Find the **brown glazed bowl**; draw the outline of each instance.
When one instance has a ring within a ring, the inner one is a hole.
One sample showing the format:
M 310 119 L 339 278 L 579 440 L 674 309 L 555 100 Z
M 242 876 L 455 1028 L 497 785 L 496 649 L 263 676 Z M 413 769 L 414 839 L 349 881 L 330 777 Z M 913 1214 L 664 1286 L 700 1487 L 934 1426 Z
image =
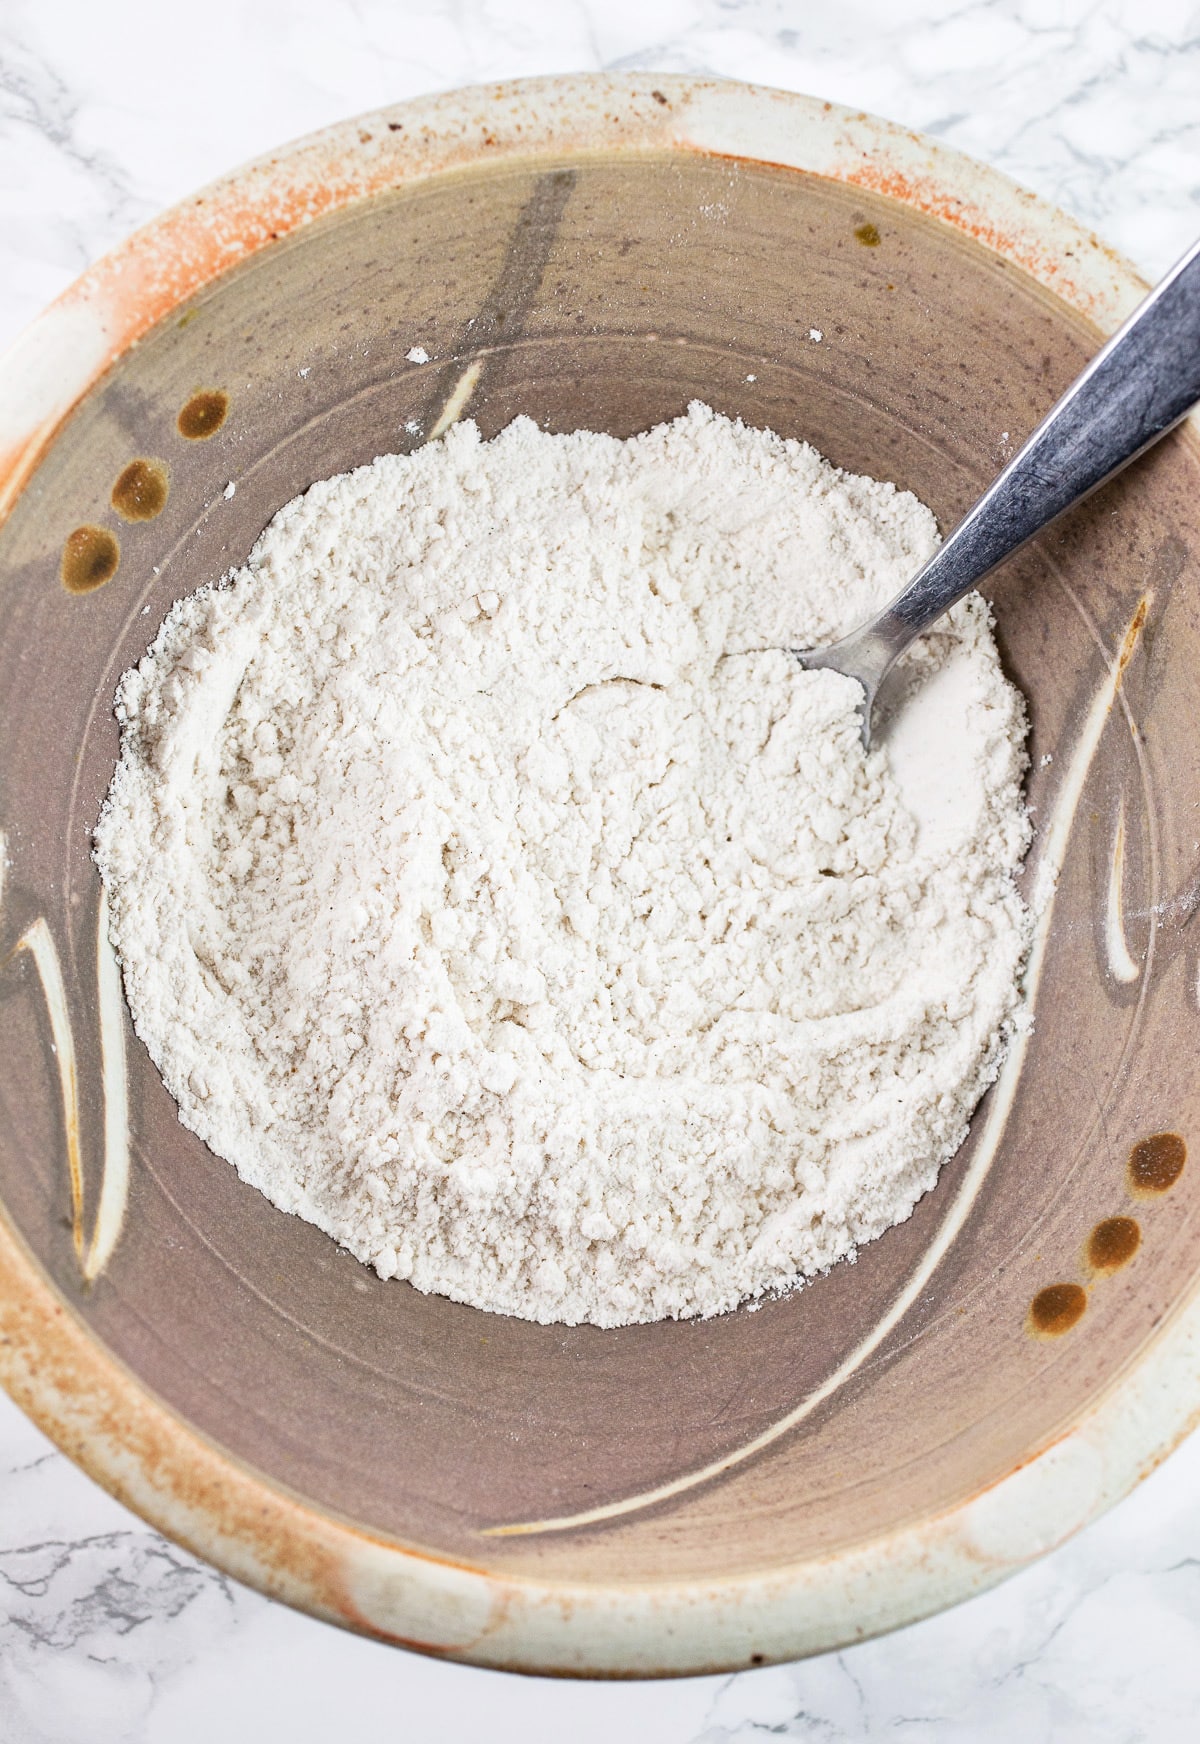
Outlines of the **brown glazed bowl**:
M 490 434 L 523 412 L 550 428 L 633 432 L 680 413 L 693 396 L 917 492 L 950 526 L 1140 294 L 1138 279 L 1092 237 L 991 172 L 887 124 L 794 96 L 720 83 L 636 74 L 540 81 L 433 98 L 346 124 L 236 174 L 134 236 L 54 305 L 0 365 L 0 865 L 0 1371 L 13 1396 L 91 1475 L 165 1532 L 264 1592 L 380 1638 L 486 1664 L 560 1673 L 638 1675 L 732 1667 L 809 1653 L 908 1621 L 987 1585 L 1080 1526 L 1162 1458 L 1200 1413 L 1200 1172 L 1184 1160 L 1200 1124 L 1196 1063 L 1200 884 L 1200 449 L 1185 428 L 1003 570 L 993 588 L 1003 658 L 1031 702 L 1035 842 L 1026 887 L 1046 899 L 1032 966 L 1037 1023 L 976 1115 L 969 1141 L 910 1220 L 810 1287 L 751 1313 L 609 1331 L 537 1327 L 382 1282 L 315 1229 L 275 1210 L 184 1128 L 127 1020 L 88 845 L 118 750 L 112 691 L 174 600 L 243 560 L 272 513 L 312 481 L 429 438 L 465 410 Z

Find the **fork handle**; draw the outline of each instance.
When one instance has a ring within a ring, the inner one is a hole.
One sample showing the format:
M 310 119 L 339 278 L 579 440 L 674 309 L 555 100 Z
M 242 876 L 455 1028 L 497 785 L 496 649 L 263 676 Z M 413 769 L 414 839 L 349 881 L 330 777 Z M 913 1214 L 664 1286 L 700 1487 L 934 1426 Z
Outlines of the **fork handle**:
M 1000 563 L 1074 503 L 1087 496 L 1168 432 L 1200 398 L 1200 245 L 1199 241 L 1150 293 L 1041 422 L 1006 467 L 926 565 L 880 615 L 872 628 L 890 650 L 889 664 L 918 635 Z

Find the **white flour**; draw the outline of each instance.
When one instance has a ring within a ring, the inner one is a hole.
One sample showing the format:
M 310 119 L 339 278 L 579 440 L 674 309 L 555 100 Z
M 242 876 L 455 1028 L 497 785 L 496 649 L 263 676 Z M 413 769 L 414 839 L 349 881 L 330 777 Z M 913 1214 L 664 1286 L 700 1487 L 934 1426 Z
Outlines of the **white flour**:
M 123 754 L 95 839 L 134 1022 L 189 1126 L 278 1206 L 313 1221 L 382 1273 L 475 1305 L 541 1320 L 606 1324 L 715 1312 L 824 1268 L 906 1216 L 957 1147 L 1021 1010 L 1017 986 L 1029 925 L 1011 879 L 1027 843 L 1023 702 L 1001 674 L 984 603 L 972 595 L 908 662 L 915 694 L 864 757 L 851 680 L 802 670 L 781 648 L 843 634 L 897 588 L 937 543 L 933 517 L 911 494 L 830 468 L 811 448 L 731 423 L 701 407 L 628 443 L 589 433 L 553 438 L 520 419 L 488 445 L 465 423 L 440 442 L 317 485 L 275 517 L 242 572 L 178 604 L 118 695 Z

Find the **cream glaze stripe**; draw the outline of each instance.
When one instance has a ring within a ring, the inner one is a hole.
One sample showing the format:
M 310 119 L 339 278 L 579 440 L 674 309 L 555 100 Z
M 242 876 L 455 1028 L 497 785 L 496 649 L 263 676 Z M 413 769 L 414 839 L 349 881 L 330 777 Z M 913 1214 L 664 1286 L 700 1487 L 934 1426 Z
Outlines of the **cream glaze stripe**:
M 433 441 L 439 437 L 460 418 L 468 403 L 481 374 L 483 366 L 483 358 L 476 358 L 466 368 L 454 386 L 426 440 Z
M 978 1146 L 956 1197 L 926 1254 L 885 1316 L 843 1363 L 795 1408 L 755 1438 L 719 1460 L 645 1492 L 572 1515 L 484 1528 L 482 1536 L 517 1536 L 579 1528 L 624 1516 L 672 1499 L 718 1477 L 768 1447 L 798 1425 L 843 1384 L 878 1347 L 918 1297 L 964 1225 L 994 1158 L 1014 1099 L 1031 1032 L 1028 1027 L 1015 1034 L 995 1086 Z M 1148 614 L 1152 595 L 1143 596 L 1086 718 L 1055 806 L 1038 859 L 1034 904 L 1038 919 L 1025 974 L 1025 988 L 1032 1006 L 1044 963 L 1055 893 L 1073 820 L 1098 744 Z
M 97 937 L 97 968 L 104 1110 L 104 1156 L 99 1205 L 91 1243 L 84 1258 L 83 1211 L 83 1174 L 80 1140 L 77 1062 L 66 992 L 59 956 L 47 921 L 41 916 L 23 933 L 6 962 L 25 949 L 34 960 L 48 1011 L 59 1079 L 66 1138 L 74 1246 L 86 1282 L 91 1282 L 102 1273 L 119 1239 L 127 1198 L 129 1174 L 129 1128 L 126 1078 L 123 1000 L 118 966 L 108 938 L 106 895 L 101 891 Z M 0 831 L 0 910 L 2 914 L 7 861 L 6 836 Z
M 83 1180 L 79 1140 L 78 1079 L 75 1050 L 64 981 L 57 951 L 46 918 L 38 917 L 20 938 L 12 954 L 25 950 L 31 955 L 37 968 L 49 1015 L 61 1093 L 71 1194 L 72 1232 L 76 1253 L 82 1263 L 83 1245 Z
M 1106 913 L 1106 940 L 1110 971 L 1117 981 L 1127 984 L 1137 980 L 1141 969 L 1130 953 L 1124 930 L 1124 910 L 1123 899 L 1125 828 L 1125 804 L 1123 794 L 1119 802 L 1118 815 L 1111 858 Z
M 108 936 L 108 910 L 106 893 L 101 889 L 97 927 L 97 974 L 104 1110 L 104 1160 L 100 1196 L 90 1245 L 83 1267 L 84 1281 L 91 1282 L 103 1272 L 120 1236 L 127 1201 L 130 1165 L 123 999 L 119 967 Z

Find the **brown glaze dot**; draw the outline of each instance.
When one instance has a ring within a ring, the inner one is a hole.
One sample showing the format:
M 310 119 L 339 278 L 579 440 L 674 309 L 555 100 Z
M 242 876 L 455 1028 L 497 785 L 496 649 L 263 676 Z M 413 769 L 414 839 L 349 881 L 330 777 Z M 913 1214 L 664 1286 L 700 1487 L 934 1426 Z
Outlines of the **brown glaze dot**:
M 1088 1264 L 1098 1273 L 1112 1273 L 1127 1263 L 1138 1250 L 1141 1240 L 1140 1227 L 1135 1219 L 1125 1216 L 1119 1216 L 1100 1221 L 1092 1231 L 1087 1244 Z
M 880 232 L 875 224 L 870 222 L 863 222 L 855 227 L 854 234 L 858 242 L 864 246 L 871 247 L 878 247 L 881 242 Z
M 125 467 L 114 484 L 111 495 L 112 505 L 124 519 L 131 522 L 149 521 L 160 514 L 166 503 L 169 489 L 167 468 L 161 461 L 140 458 L 132 461 Z
M 1032 1330 L 1042 1336 L 1057 1337 L 1071 1329 L 1083 1315 L 1087 1304 L 1086 1292 L 1080 1285 L 1072 1283 L 1059 1283 L 1044 1288 L 1034 1298 L 1029 1311 L 1029 1319 Z
M 60 575 L 63 586 L 72 594 L 86 594 L 105 584 L 117 570 L 120 554 L 119 544 L 114 534 L 106 528 L 86 525 L 75 529 L 64 543 L 60 566 Z
M 222 390 L 196 392 L 187 402 L 178 415 L 177 424 L 180 433 L 189 440 L 201 440 L 209 438 L 219 430 L 225 421 L 229 407 L 229 396 Z
M 1184 1140 L 1176 1133 L 1164 1132 L 1149 1136 L 1135 1144 L 1130 1154 L 1128 1166 L 1128 1182 L 1131 1193 L 1136 1197 L 1151 1197 L 1164 1193 L 1174 1186 L 1184 1168 L 1187 1152 Z

